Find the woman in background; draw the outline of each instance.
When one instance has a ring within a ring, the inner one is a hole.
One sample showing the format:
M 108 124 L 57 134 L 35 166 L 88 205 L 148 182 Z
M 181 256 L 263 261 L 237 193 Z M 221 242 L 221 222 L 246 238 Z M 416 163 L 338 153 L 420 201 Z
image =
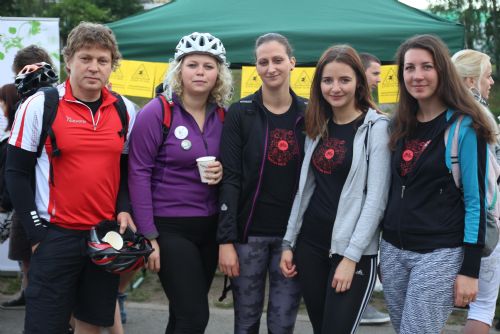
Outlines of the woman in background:
M 481 265 L 479 275 L 479 289 L 476 300 L 469 304 L 468 319 L 463 333 L 470 334 L 488 334 L 493 322 L 500 283 L 500 248 L 498 245 L 490 256 L 481 258 Z M 493 148 L 493 152 L 496 153 L 497 161 L 500 162 L 500 146 L 498 140 L 498 127 L 494 117 L 488 107 L 488 101 L 490 90 L 494 83 L 492 76 L 492 67 L 489 56 L 478 51 L 472 50 L 461 50 L 453 55 L 452 60 L 459 75 L 473 96 L 482 106 L 485 112 L 491 120 L 492 126 L 495 130 L 496 138 Z

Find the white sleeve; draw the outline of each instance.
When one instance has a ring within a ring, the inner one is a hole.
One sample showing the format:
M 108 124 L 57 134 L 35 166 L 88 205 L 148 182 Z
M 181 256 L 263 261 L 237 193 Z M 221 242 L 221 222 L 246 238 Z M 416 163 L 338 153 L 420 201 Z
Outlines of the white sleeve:
M 44 103 L 44 92 L 38 92 L 25 100 L 17 110 L 14 122 L 11 130 L 11 134 L 9 140 L 9 144 L 31 152 L 36 152 L 39 144 L 43 119 Z
M 138 113 L 139 109 L 140 108 L 131 101 L 123 96 L 122 97 L 126 107 L 129 118 L 128 125 L 127 139 L 124 145 L 123 149 L 122 154 L 128 154 L 129 146 L 129 142 L 130 134 L 134 125 L 137 113 Z

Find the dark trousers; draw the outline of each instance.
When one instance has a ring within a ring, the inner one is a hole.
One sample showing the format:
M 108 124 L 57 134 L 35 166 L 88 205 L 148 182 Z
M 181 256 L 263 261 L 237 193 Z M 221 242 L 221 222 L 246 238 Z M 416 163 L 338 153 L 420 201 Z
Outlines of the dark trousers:
M 209 317 L 208 293 L 214 276 L 218 258 L 218 246 L 215 240 L 216 226 L 216 218 L 199 221 L 185 221 L 181 222 L 155 221 L 159 231 L 158 241 L 160 249 L 160 272 L 158 273 L 161 283 L 169 301 L 169 318 L 165 334 L 190 333 L 204 333 Z
M 376 280 L 376 256 L 362 256 L 356 267 L 350 290 L 339 294 L 331 286 L 336 269 L 343 257 L 335 253 L 330 259 L 328 251 L 299 239 L 294 255 L 294 259 L 297 266 L 298 276 L 304 300 L 315 334 L 346 334 L 354 332 L 358 325 L 364 310 L 371 296 Z
M 79 231 L 63 229 L 56 226 L 50 226 L 46 236 L 40 243 L 32 256 L 29 272 L 29 283 L 25 293 L 26 300 L 25 333 L 54 334 L 67 333 L 69 320 L 72 312 L 79 320 L 98 326 L 107 327 L 113 325 L 119 279 L 119 275 L 109 273 L 100 268 L 91 261 L 87 254 L 87 239 L 88 231 Z

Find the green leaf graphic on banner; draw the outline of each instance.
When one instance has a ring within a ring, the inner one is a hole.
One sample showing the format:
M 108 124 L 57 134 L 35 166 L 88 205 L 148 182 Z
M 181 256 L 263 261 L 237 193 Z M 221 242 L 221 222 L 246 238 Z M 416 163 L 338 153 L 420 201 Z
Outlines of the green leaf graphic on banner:
M 32 21 L 31 24 L 30 34 L 32 35 L 36 35 L 40 33 L 41 29 L 41 25 L 40 21 Z

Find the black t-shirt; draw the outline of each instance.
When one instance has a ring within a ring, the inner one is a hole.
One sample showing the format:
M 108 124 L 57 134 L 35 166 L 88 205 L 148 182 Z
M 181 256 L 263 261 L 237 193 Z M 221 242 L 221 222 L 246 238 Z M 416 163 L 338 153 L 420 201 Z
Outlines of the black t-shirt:
M 285 233 L 298 179 L 300 164 L 300 147 L 294 132 L 298 109 L 292 104 L 290 108 L 286 113 L 278 115 L 272 113 L 266 110 L 268 122 L 268 134 L 267 147 L 261 186 L 249 232 L 249 235 L 260 236 L 278 236 L 282 237 Z
M 304 216 L 303 223 L 301 230 L 301 236 L 302 240 L 312 243 L 316 246 L 326 250 L 330 248 L 332 231 L 340 197 L 344 184 L 351 167 L 353 150 L 353 145 L 354 137 L 359 126 L 363 123 L 364 117 L 361 117 L 348 124 L 337 125 L 330 119 L 328 123 L 328 138 L 321 139 L 314 151 L 311 160 L 311 165 L 315 178 L 316 187 Z
M 89 107 L 94 115 L 95 115 L 102 103 L 102 95 L 101 95 L 98 100 L 89 102 L 84 101 L 77 99 L 80 103 L 81 102 Z
M 429 146 L 432 142 L 432 138 L 438 138 L 443 141 L 443 136 L 437 136 L 439 132 L 443 129 L 443 125 L 446 121 L 446 112 L 444 112 L 429 122 L 417 122 L 416 128 L 412 136 L 404 142 L 400 159 L 399 170 L 401 177 L 406 178 L 413 170 L 421 155 Z

